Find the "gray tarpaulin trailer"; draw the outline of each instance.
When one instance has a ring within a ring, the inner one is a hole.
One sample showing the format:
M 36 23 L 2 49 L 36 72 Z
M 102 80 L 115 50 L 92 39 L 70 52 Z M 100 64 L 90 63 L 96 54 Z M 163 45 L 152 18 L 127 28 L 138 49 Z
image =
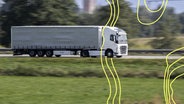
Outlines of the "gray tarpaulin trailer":
M 119 57 L 123 55 L 127 55 L 128 49 L 127 39 L 126 36 L 126 32 L 121 29 L 114 27 L 106 27 L 104 33 L 104 38 L 103 40 L 102 33 L 102 29 L 105 27 L 101 26 L 13 26 L 11 30 L 11 46 L 13 50 L 15 55 L 29 54 L 31 57 L 35 57 L 37 54 L 40 58 L 46 55 L 47 57 L 51 57 L 54 55 L 58 57 L 62 55 L 65 55 L 76 54 L 79 52 L 82 57 L 97 56 L 101 55 L 100 54 L 100 50 L 102 46 L 103 41 L 104 39 L 103 54 L 109 57 L 113 57 L 114 55 Z

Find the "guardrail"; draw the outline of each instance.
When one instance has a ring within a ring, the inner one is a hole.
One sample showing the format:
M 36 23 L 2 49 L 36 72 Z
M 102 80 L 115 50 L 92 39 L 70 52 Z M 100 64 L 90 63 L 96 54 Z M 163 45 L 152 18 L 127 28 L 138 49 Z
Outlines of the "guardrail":
M 158 53 L 156 54 L 169 53 L 171 52 L 175 49 L 159 49 L 145 50 L 137 50 L 131 49 L 130 51 L 129 49 L 129 53 Z M 180 54 L 184 53 L 184 50 L 178 50 L 180 51 L 176 51 L 175 53 Z
M 11 48 L 0 48 L 0 51 L 11 51 Z

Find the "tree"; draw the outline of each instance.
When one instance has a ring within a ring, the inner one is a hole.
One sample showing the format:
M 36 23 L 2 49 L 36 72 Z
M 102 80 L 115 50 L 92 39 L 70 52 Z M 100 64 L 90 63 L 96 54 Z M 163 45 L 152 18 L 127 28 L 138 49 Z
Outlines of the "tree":
M 181 29 L 181 25 L 178 20 L 179 20 L 175 13 L 174 14 L 174 9 L 169 7 L 168 7 L 165 13 L 159 22 L 155 24 L 155 29 L 154 34 L 157 34 L 154 36 L 158 37 L 158 38 L 152 41 L 151 44 L 153 48 L 158 48 L 158 49 L 162 48 L 169 49 L 173 49 L 177 48 L 181 46 L 181 43 L 176 40 L 175 37 L 180 33 Z
M 182 25 L 182 29 L 181 32 L 184 33 L 184 13 L 180 13 L 182 14 L 179 14 L 179 20 Z
M 152 16 L 154 15 L 148 11 L 144 6 L 140 6 L 139 11 L 139 17 L 141 21 L 145 23 L 149 23 L 153 21 Z M 146 24 L 146 26 L 139 23 L 140 27 L 139 25 L 140 29 L 140 33 L 139 36 L 142 37 L 153 37 L 154 35 L 154 26 L 156 25 L 151 25 L 147 26 Z
M 5 3 L 6 1 L 9 5 L 9 7 L 8 11 L 5 11 L 1 14 L 3 15 L 2 24 L 2 31 L 3 29 L 6 33 L 4 36 L 3 40 L 3 44 L 5 45 L 9 45 L 10 41 L 10 30 L 11 26 L 15 26 L 32 25 L 72 25 L 76 24 L 77 21 L 76 21 L 78 17 L 76 12 L 78 9 L 77 10 L 77 6 L 74 1 L 75 0 L 12 0 L 6 0 Z
M 131 8 L 130 9 L 130 4 L 124 0 L 120 0 L 119 2 L 120 8 L 120 15 L 118 20 L 116 26 L 125 30 L 129 35 L 128 34 L 129 38 L 132 37 L 138 36 L 136 35 L 139 34 L 138 21 L 137 23 L 135 12 L 134 14 Z M 96 21 L 97 21 L 96 25 L 105 25 L 109 18 L 110 14 L 110 7 L 108 6 L 104 6 L 98 9 L 97 10 L 95 14 L 96 14 Z M 116 12 L 117 10 L 117 4 L 116 6 Z M 116 5 L 116 2 L 115 3 Z
M 79 16 L 78 20 L 78 24 L 81 25 L 95 25 L 96 22 L 94 21 L 96 20 L 94 14 L 81 13 Z

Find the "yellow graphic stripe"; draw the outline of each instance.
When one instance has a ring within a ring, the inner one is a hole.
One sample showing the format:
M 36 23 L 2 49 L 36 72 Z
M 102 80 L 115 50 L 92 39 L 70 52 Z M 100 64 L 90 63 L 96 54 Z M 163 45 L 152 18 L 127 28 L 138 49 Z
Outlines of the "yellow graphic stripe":
M 139 12 L 140 6 L 139 8 L 140 4 L 140 1 L 142 0 L 138 0 L 137 7 L 137 19 L 140 24 L 145 25 L 152 25 L 159 21 L 163 15 L 167 7 L 168 1 L 169 0 L 163 0 L 163 1 L 162 5 L 164 6 L 159 7 L 161 8 L 155 11 L 150 10 L 150 9 L 147 4 L 146 1 L 147 0 L 144 0 L 144 4 L 145 4 L 147 10 L 153 12 L 159 12 L 163 7 L 163 11 L 162 11 L 160 16 L 154 21 L 149 23 L 143 22 L 141 21 L 139 16 Z
M 163 84 L 164 91 L 164 95 L 166 102 L 166 104 L 171 104 L 171 99 L 173 103 L 176 104 L 175 100 L 174 102 L 173 93 L 174 93 L 172 87 L 172 83 L 179 77 L 177 76 L 172 82 L 171 84 L 170 82 L 170 77 L 173 72 L 179 68 L 183 66 L 183 65 L 180 66 L 174 69 L 170 72 L 170 68 L 175 64 L 181 60 L 184 59 L 184 56 L 175 61 L 170 65 L 169 66 L 168 57 L 175 52 L 179 51 L 180 50 L 184 49 L 184 47 L 180 47 L 182 48 L 179 48 L 169 53 L 166 57 L 166 65 L 167 65 L 164 75 L 164 86 Z M 171 94 L 170 92 L 171 89 Z
M 111 83 L 106 71 L 104 66 L 103 59 L 103 50 L 105 39 L 104 35 L 105 29 L 108 25 L 110 22 L 112 18 L 112 7 L 110 2 L 108 1 L 110 0 L 106 0 L 110 7 L 110 16 L 107 22 L 103 28 L 102 31 L 102 36 L 103 40 L 100 52 L 100 57 L 102 69 L 105 75 L 109 85 L 109 95 L 106 101 L 106 104 L 109 104 L 109 101 L 111 97 L 112 89 Z
M 119 95 L 118 100 L 119 104 L 121 104 L 121 85 L 120 80 L 114 65 L 112 58 L 111 59 L 111 64 L 113 68 L 114 74 L 115 72 L 115 75 L 112 73 L 110 74 L 112 74 L 115 85 L 115 92 L 112 102 L 112 104 L 116 103 L 115 102 L 115 100 L 117 95 L 118 87 L 119 87 Z M 110 26 L 114 27 L 118 20 L 120 12 L 119 1 L 119 0 L 116 1 L 118 10 L 116 11 L 116 7 L 114 3 L 114 0 L 112 0 L 112 4 L 114 9 L 113 8 L 114 12 L 113 10 L 114 14 L 114 16 L 112 17 L 114 17 L 112 22 Z M 114 76 L 117 76 L 116 77 L 118 80 L 118 84 L 119 86 L 117 86 L 117 84 L 116 80 Z M 107 61 L 107 57 L 106 59 L 106 65 L 109 66 L 109 65 Z M 112 71 L 113 70 L 109 67 L 108 68 L 111 73 Z M 116 17 L 116 12 L 117 12 L 117 16 Z
M 111 3 L 107 0 L 106 0 L 108 3 L 110 7 L 111 12 L 110 15 L 108 22 L 107 22 L 102 31 L 102 37 L 104 41 L 103 41 L 100 54 L 102 68 L 109 84 L 109 90 L 110 88 L 109 97 L 107 99 L 106 103 L 108 104 L 110 99 L 111 99 L 112 88 L 111 83 L 106 71 L 104 66 L 102 54 L 105 40 L 104 35 L 105 28 L 107 27 L 109 23 L 110 23 L 110 27 L 111 26 L 113 26 L 117 23 L 119 16 L 119 8 L 120 10 L 119 5 L 119 1 L 117 0 L 117 4 L 118 8 L 117 17 L 116 14 L 116 8 L 114 0 L 112 0 L 112 3 Z M 115 102 L 115 101 L 117 94 L 118 90 L 117 90 L 118 88 L 116 80 L 115 76 L 117 77 L 118 79 L 118 85 L 121 87 L 121 85 L 119 77 L 117 74 L 116 70 L 113 63 L 112 59 L 111 58 L 111 63 L 115 73 L 115 74 L 114 76 L 114 74 L 111 69 L 108 63 L 107 57 L 105 57 L 105 59 L 106 65 L 110 72 L 113 78 L 115 86 L 115 93 L 113 97 L 112 104 L 116 103 Z M 119 104 L 121 104 L 121 88 L 119 88 L 120 89 L 119 98 Z M 110 21 L 111 21 L 112 18 L 112 20 L 111 24 Z M 113 8 L 113 13 L 112 11 Z
M 117 85 L 116 79 L 108 63 L 107 57 L 105 57 L 106 64 L 113 78 L 115 86 L 115 93 L 113 97 L 112 104 L 116 103 L 115 102 L 115 101 L 117 94 L 117 88 L 118 90 Z
M 181 74 L 174 78 L 174 79 L 170 84 L 170 78 L 173 72 L 179 68 L 183 67 L 184 65 L 179 66 L 175 68 L 170 72 L 170 68 L 178 62 L 183 59 L 184 59 L 184 57 L 182 57 L 175 61 L 170 65 L 169 66 L 168 58 L 171 54 L 177 51 L 184 49 L 184 47 L 180 47 L 182 48 L 179 48 L 169 53 L 166 57 L 166 68 L 164 74 L 164 79 L 163 86 L 164 96 L 166 104 L 171 104 L 171 100 L 172 102 L 172 103 L 176 104 L 175 100 L 174 99 L 174 92 L 172 86 L 172 85 L 176 79 L 184 75 L 184 73 Z M 143 22 L 140 20 L 139 13 L 140 0 L 138 0 L 137 7 L 137 19 L 140 24 L 145 25 L 150 25 L 154 24 L 160 20 L 164 13 L 166 9 L 168 2 L 168 0 L 162 0 L 162 4 L 159 9 L 155 10 L 151 10 L 148 6 L 147 4 L 147 0 L 144 0 L 144 4 L 147 10 L 152 13 L 160 12 L 163 8 L 163 10 L 160 15 L 155 21 L 148 23 Z M 170 92 L 171 89 L 171 94 Z
M 174 91 L 172 87 L 172 83 L 173 84 L 175 80 L 184 75 L 184 73 L 181 74 L 174 78 L 172 82 L 170 84 L 171 95 L 171 99 L 173 103 L 173 104 L 177 104 L 176 103 L 174 99 Z M 184 65 L 181 65 L 172 70 L 172 72 L 170 73 L 170 77 L 172 73 L 176 70 L 182 67 L 184 67 Z
M 148 7 L 147 0 L 144 0 L 145 7 L 146 7 L 149 12 L 153 13 L 161 11 L 161 10 L 164 6 L 165 2 L 165 0 L 162 0 L 162 5 L 158 8 L 160 9 L 155 10 L 152 10 Z
M 160 12 L 163 8 L 163 10 L 158 18 L 154 21 L 149 23 L 143 22 L 140 20 L 139 12 L 140 6 L 139 8 L 140 4 L 140 0 L 138 0 L 137 7 L 137 19 L 140 24 L 145 25 L 152 25 L 159 21 L 163 15 L 167 7 L 168 1 L 169 0 L 162 0 L 162 4 L 159 9 L 155 10 L 151 10 L 148 6 L 147 4 L 147 0 L 144 0 L 144 4 L 146 8 L 149 12 L 153 13 Z M 172 65 L 169 66 L 168 59 L 169 55 L 170 55 L 176 51 L 178 50 L 176 50 L 170 53 L 166 56 L 166 66 L 167 64 L 164 74 L 164 79 L 163 86 L 164 96 L 166 104 L 171 104 L 170 102 L 170 98 L 169 83 L 169 78 L 170 80 L 169 75 L 169 69 Z
M 113 0 L 112 0 L 113 10 L 114 10 L 113 13 L 114 14 L 112 22 L 110 25 L 110 26 L 114 27 L 117 22 L 117 21 L 119 17 L 119 1 L 118 0 L 115 2 L 117 2 L 118 11 L 117 11 L 116 10 L 116 7 L 114 2 L 116 1 Z M 114 82 L 115 86 L 115 92 L 112 102 L 112 104 L 116 103 L 115 102 L 116 96 L 117 96 L 118 88 L 116 79 L 117 78 L 119 78 L 116 74 L 115 76 L 114 73 L 113 74 L 111 67 L 110 69 L 109 65 L 107 61 L 107 58 L 105 58 L 106 62 L 106 66 L 107 65 L 109 70 L 111 73 L 111 74 L 113 77 Z M 119 93 L 119 100 L 117 101 L 121 101 L 121 97 Z M 111 64 L 114 68 L 114 65 L 111 60 Z M 112 70 L 116 73 L 117 73 L 116 70 Z M 116 17 L 116 13 L 117 12 L 117 14 L 117 15 Z M 120 92 L 121 94 L 121 89 Z M 121 104 L 120 102 L 119 104 Z M 116 75 L 116 78 L 115 77 Z
M 121 104 L 121 88 L 122 88 L 120 79 L 115 67 L 114 68 L 114 63 L 112 58 L 111 57 L 111 61 L 113 69 L 118 80 L 119 92 L 119 96 L 118 100 L 119 104 Z
M 122 88 L 120 79 L 118 74 L 114 65 L 113 59 L 111 57 L 111 63 L 116 77 L 118 81 L 119 92 L 118 103 L 121 104 L 121 93 L 122 89 L 120 88 Z M 119 18 L 120 13 L 120 9 L 119 0 L 116 1 L 117 5 L 117 17 L 116 15 L 117 19 L 116 17 L 114 24 L 111 26 L 115 26 L 115 25 L 117 22 Z M 116 14 L 116 9 L 114 11 Z M 117 86 L 117 85 L 116 84 L 116 86 Z
M 165 75 L 167 75 L 165 76 L 166 77 L 165 80 L 166 80 L 166 83 L 165 84 L 166 84 L 165 92 L 166 91 L 167 103 L 169 103 L 170 104 L 171 99 L 170 99 L 170 89 L 169 90 L 170 76 L 172 73 L 170 73 L 170 69 L 173 65 L 180 61 L 181 59 L 184 58 L 184 57 L 182 57 L 179 59 L 173 62 L 171 65 L 168 64 L 169 65 L 166 70 L 166 74 Z M 169 62 L 167 61 L 167 62 Z M 170 74 L 169 73 L 170 73 Z
M 116 18 L 116 7 L 114 1 L 115 0 L 112 0 L 112 4 L 113 12 L 113 18 L 111 23 L 110 26 L 113 26 L 113 24 Z

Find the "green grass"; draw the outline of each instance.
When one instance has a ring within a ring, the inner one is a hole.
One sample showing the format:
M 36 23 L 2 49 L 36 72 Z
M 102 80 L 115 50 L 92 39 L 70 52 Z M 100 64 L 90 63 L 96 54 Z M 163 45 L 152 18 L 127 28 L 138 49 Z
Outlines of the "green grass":
M 99 58 L 48 58 L 1 58 L 0 63 L 0 74 L 2 75 L 6 75 L 27 76 L 50 76 L 67 77 L 71 77 L 69 76 L 76 77 L 105 77 L 101 67 L 100 60 Z M 165 60 L 160 59 L 154 60 L 134 59 L 114 59 L 115 66 L 117 70 L 120 77 L 143 77 L 147 78 L 150 77 L 163 78 L 163 74 L 166 66 L 165 61 Z M 172 75 L 174 76 L 179 73 L 183 72 L 182 70 L 178 70 L 177 72 Z M 174 66 L 177 66 L 183 64 L 183 61 L 180 61 L 179 63 Z M 169 60 L 172 61 L 174 60 Z
M 1 58 L 0 63 L 0 74 L 3 76 L 0 76 L 0 104 L 104 104 L 108 96 L 108 90 L 109 92 L 108 84 L 102 71 L 99 58 Z M 163 84 L 163 75 L 165 67 L 165 60 L 161 60 L 159 59 L 155 60 L 133 59 L 114 59 L 114 62 L 121 79 L 122 83 L 122 96 L 124 104 L 164 104 L 163 99 L 162 82 Z M 184 92 L 183 88 L 184 80 L 180 79 L 181 80 L 177 80 L 174 86 L 175 92 L 175 97 L 178 103 L 176 104 L 183 104 L 184 100 L 183 96 Z M 175 73 L 174 76 L 184 71 L 180 70 Z M 175 67 L 179 65 L 183 64 L 183 61 L 180 61 Z M 170 63 L 175 60 L 169 60 Z M 41 76 L 48 76 L 46 77 L 39 77 Z M 56 77 L 49 77 L 51 76 L 58 76 Z M 38 76 L 36 77 L 30 77 L 32 76 Z
M 152 37 L 150 38 L 133 38 L 128 40 L 129 45 L 129 49 L 153 49 L 153 48 L 150 44 L 150 42 L 154 40 L 155 38 L 156 40 L 156 37 Z M 184 34 L 181 34 L 181 36 L 178 36 L 176 37 L 177 41 L 178 41 L 182 43 L 182 46 L 184 46 L 183 40 L 184 38 L 182 35 Z
M 23 77 L 5 76 L 1 76 L 0 79 L 0 104 L 106 104 L 105 102 L 108 96 L 108 92 L 109 90 L 107 82 L 105 78 L 70 78 L 48 77 Z M 162 79 L 147 78 L 121 78 L 122 84 L 122 100 L 123 104 L 164 104 L 163 98 L 162 83 Z M 174 88 L 176 97 L 178 103 L 176 104 L 183 104 L 184 102 L 183 93 L 184 95 L 183 85 L 184 87 L 184 80 L 178 80 L 175 84 Z
M 129 39 L 128 41 L 130 45 L 129 46 L 130 49 L 152 49 L 152 47 L 149 43 L 152 41 L 154 41 L 152 40 L 156 38 L 132 38 L 134 39 Z

